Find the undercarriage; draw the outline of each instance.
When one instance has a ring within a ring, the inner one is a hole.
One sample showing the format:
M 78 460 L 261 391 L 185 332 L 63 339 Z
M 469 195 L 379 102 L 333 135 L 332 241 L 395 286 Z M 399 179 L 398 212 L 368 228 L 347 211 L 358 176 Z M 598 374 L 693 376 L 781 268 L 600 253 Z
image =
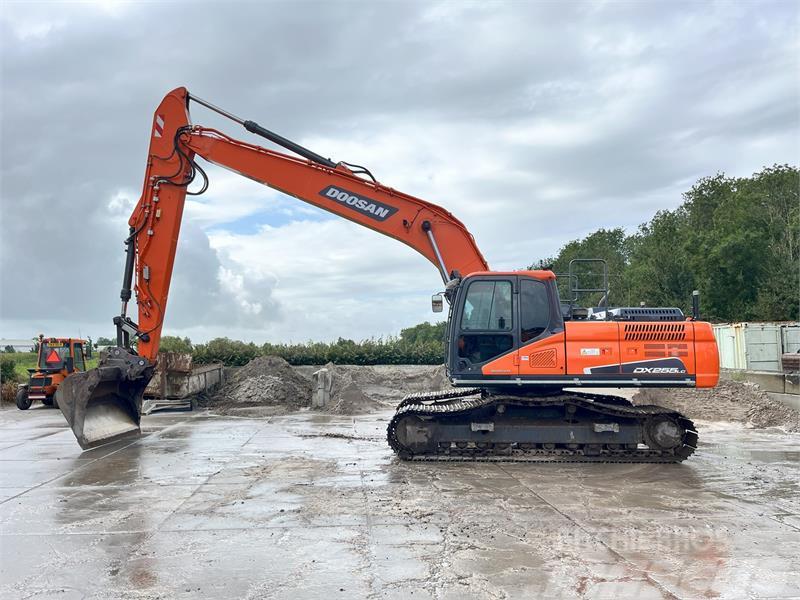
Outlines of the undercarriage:
M 696 449 L 698 436 L 693 422 L 674 410 L 654 405 L 634 405 L 624 398 L 608 395 L 557 390 L 552 393 L 533 396 L 518 396 L 477 388 L 464 388 L 450 391 L 414 394 L 404 398 L 388 426 L 387 437 L 390 445 L 400 458 L 407 460 L 438 461 L 581 462 L 605 462 L 678 463 L 689 457 Z

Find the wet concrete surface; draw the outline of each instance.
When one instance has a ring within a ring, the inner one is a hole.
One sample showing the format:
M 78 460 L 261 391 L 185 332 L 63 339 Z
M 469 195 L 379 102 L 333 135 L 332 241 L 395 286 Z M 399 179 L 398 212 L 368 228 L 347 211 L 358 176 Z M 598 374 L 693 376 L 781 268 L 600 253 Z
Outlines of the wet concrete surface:
M 703 424 L 699 451 L 683 465 L 403 463 L 394 458 L 383 437 L 388 413 L 350 417 L 303 413 L 259 419 L 220 417 L 201 412 L 150 415 L 144 419 L 144 436 L 82 453 L 58 411 L 43 408 L 0 411 L 0 597 L 5 598 L 519 598 L 783 598 L 800 596 L 800 435 L 721 424 Z

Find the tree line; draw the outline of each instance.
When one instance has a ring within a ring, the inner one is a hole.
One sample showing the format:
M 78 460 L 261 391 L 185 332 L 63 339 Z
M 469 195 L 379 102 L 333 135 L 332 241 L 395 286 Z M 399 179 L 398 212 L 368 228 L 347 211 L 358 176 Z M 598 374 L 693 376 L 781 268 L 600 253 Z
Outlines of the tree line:
M 692 290 L 700 290 L 702 318 L 717 322 L 740 321 L 782 321 L 799 319 L 800 313 L 800 174 L 797 167 L 776 164 L 748 177 L 730 177 L 720 174 L 699 180 L 683 196 L 683 203 L 674 210 L 662 210 L 630 236 L 621 228 L 598 230 L 585 238 L 568 242 L 556 256 L 535 261 L 531 268 L 551 267 L 558 274 L 568 274 L 570 260 L 577 258 L 600 258 L 607 261 L 610 287 L 609 302 L 611 306 L 637 306 L 642 302 L 651 306 L 674 306 L 690 311 Z M 576 265 L 573 287 L 594 288 L 600 280 L 598 265 Z M 568 276 L 559 281 L 562 299 L 570 298 Z M 590 302 L 599 302 L 601 294 L 588 295 Z
M 328 363 L 365 365 L 388 364 L 441 364 L 444 360 L 444 345 L 445 323 L 431 324 L 427 322 L 401 330 L 399 337 L 393 337 L 363 340 L 359 342 L 349 339 L 340 338 L 334 342 L 310 342 L 299 344 L 280 344 L 266 343 L 262 345 L 223 338 L 217 338 L 201 344 L 193 344 L 188 337 L 162 336 L 159 351 L 191 353 L 196 363 L 221 362 L 229 366 L 242 366 L 257 356 L 268 355 L 279 356 L 293 365 L 323 365 Z

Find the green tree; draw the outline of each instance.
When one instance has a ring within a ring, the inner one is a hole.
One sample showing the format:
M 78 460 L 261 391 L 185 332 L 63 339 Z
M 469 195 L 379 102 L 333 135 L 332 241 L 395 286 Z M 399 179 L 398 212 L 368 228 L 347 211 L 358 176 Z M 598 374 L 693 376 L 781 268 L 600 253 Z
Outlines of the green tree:
M 102 337 L 98 337 L 96 342 L 95 343 L 95 347 L 104 346 L 114 346 L 116 345 L 116 341 L 111 339 L 111 338 L 104 337 L 100 336 Z
M 703 316 L 712 320 L 790 320 L 800 318 L 800 171 L 788 165 L 774 165 L 750 177 L 732 178 L 720 174 L 700 179 L 683 196 L 683 205 L 672 211 L 661 211 L 627 238 L 621 229 L 599 230 L 585 238 L 567 243 L 555 258 L 537 262 L 538 267 L 550 262 L 554 271 L 565 275 L 572 258 L 603 258 L 608 262 L 612 304 L 676 306 L 689 310 L 693 288 L 701 291 Z M 568 281 L 558 282 L 564 298 Z M 580 275 L 580 287 L 589 287 Z
M 193 347 L 190 338 L 186 337 L 182 338 L 178 336 L 165 336 L 167 335 L 161 337 L 159 348 L 159 352 L 192 353 Z
M 792 320 L 800 318 L 800 171 L 787 165 L 776 165 L 765 169 L 741 183 L 741 194 L 753 209 L 753 216 L 765 238 L 766 262 L 751 311 L 753 318 L 764 319 L 759 315 L 768 315 L 768 320 Z
M 195 345 L 192 354 L 194 359 L 199 363 L 221 362 L 229 366 L 240 366 L 245 364 L 260 354 L 259 349 L 255 344 L 238 341 L 227 338 L 215 338 L 204 344 Z
M 723 175 L 702 179 L 685 195 L 684 209 L 687 213 L 687 249 L 689 253 L 689 265 L 696 277 L 710 316 L 722 320 L 785 320 L 797 318 L 800 307 L 798 236 L 800 228 L 800 173 L 794 167 L 776 165 L 765 169 L 749 178 L 728 178 Z
M 628 277 L 631 293 L 629 304 L 635 306 L 642 302 L 651 306 L 675 306 L 686 309 L 691 300 L 690 296 L 695 284 L 695 278 L 692 270 L 686 267 L 690 263 L 687 251 L 686 231 L 687 227 L 686 212 L 680 209 L 675 211 L 661 211 L 648 223 L 640 226 L 638 232 L 630 237 L 629 244 L 631 251 Z
M 12 383 L 17 381 L 16 364 L 12 358 L 2 356 L 0 359 L 0 382 L 5 383 Z
M 440 343 L 444 340 L 446 324 L 445 322 L 441 322 L 433 324 L 426 322 L 414 326 L 400 330 L 400 341 L 407 344 L 430 343 Z

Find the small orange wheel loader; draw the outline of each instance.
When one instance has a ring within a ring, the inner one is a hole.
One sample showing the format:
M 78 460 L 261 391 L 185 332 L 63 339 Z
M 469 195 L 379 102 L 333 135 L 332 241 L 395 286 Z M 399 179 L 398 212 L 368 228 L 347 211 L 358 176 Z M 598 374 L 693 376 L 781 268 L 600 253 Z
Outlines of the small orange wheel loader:
M 38 400 L 48 406 L 58 406 L 55 397 L 56 390 L 65 379 L 73 373 L 86 371 L 84 350 L 87 346 L 87 342 L 81 339 L 63 338 L 45 338 L 39 335 L 37 367 L 33 369 L 27 369 L 30 375 L 28 383 L 20 385 L 16 397 L 16 405 L 21 410 L 26 410 L 31 407 L 33 401 Z

